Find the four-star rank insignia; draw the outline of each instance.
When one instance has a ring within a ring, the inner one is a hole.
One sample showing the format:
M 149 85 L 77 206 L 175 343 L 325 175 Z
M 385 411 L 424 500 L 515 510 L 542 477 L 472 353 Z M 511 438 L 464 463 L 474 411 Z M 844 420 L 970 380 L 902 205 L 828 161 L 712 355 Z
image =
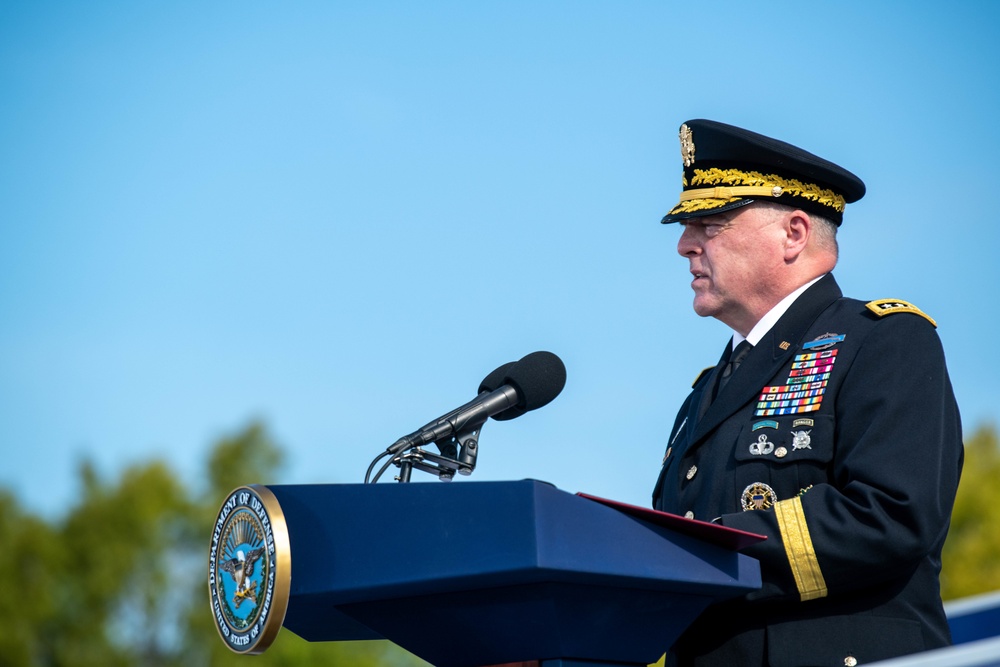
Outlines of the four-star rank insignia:
M 894 299 L 879 299 L 867 303 L 866 308 L 873 313 L 880 317 L 891 314 L 902 312 L 912 313 L 920 316 L 924 318 L 932 324 L 936 329 L 936 321 L 928 315 L 911 303 L 902 300 Z
M 211 542 L 209 562 L 209 594 L 213 618 L 220 636 L 228 648 L 239 654 L 260 654 L 271 644 L 282 626 L 290 594 L 291 563 L 288 533 L 283 513 L 273 493 L 264 486 L 255 485 L 238 488 L 232 492 L 223 504 L 217 517 Z

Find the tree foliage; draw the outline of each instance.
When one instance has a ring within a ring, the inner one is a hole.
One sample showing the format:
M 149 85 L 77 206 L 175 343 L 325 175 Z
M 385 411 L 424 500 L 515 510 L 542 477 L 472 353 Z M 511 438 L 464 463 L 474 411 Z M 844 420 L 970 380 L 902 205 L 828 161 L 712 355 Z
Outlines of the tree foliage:
M 996 427 L 991 425 L 979 428 L 965 443 L 965 460 L 949 533 L 943 553 L 942 593 L 943 599 L 952 599 L 1000 589 L 1000 484 L 1000 440 Z
M 197 491 L 186 487 L 166 464 L 159 461 L 127 468 L 117 480 L 103 480 L 88 462 L 80 467 L 81 500 L 62 518 L 48 522 L 23 510 L 13 496 L 0 489 L 0 628 L 0 666 L 87 667 L 147 666 L 154 667 L 336 666 L 423 665 L 427 664 L 386 641 L 309 644 L 284 629 L 264 655 L 252 658 L 231 653 L 217 636 L 208 602 L 207 572 L 210 531 L 221 501 L 234 487 L 253 482 L 271 483 L 283 455 L 262 424 L 255 423 L 221 440 L 209 452 L 205 486 Z

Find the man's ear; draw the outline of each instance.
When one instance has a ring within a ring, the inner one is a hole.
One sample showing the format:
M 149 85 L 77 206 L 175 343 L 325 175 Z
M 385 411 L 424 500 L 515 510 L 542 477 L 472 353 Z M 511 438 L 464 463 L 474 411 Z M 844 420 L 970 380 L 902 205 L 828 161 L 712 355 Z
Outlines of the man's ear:
M 785 253 L 784 257 L 786 262 L 794 261 L 805 249 L 813 230 L 813 223 L 808 214 L 800 210 L 796 210 L 790 213 L 785 223 Z

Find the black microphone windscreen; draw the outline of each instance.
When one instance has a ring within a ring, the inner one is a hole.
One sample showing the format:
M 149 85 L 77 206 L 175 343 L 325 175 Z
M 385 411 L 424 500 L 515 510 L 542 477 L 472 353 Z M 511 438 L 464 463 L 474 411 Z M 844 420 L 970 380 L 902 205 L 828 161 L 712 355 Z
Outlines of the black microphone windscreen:
M 502 365 L 487 375 L 482 381 L 478 389 L 478 393 L 491 392 L 499 388 L 505 384 L 505 380 L 507 375 L 516 362 L 509 362 Z
M 564 388 L 566 380 L 566 369 L 560 358 L 551 352 L 541 351 L 529 354 L 509 367 L 503 380 L 503 384 L 509 384 L 517 390 L 521 400 L 518 405 L 493 416 L 495 420 L 502 421 L 515 418 L 527 412 L 543 406 L 552 401 Z

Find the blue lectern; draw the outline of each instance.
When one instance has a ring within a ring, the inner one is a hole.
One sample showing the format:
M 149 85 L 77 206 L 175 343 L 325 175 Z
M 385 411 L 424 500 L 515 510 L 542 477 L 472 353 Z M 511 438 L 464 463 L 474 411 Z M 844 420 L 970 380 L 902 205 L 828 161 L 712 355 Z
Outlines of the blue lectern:
M 682 631 L 710 604 L 760 587 L 758 562 L 729 548 L 679 531 L 636 513 L 625 512 L 537 481 L 359 485 L 296 485 L 261 487 L 277 503 L 288 538 L 290 578 L 284 626 L 310 642 L 386 638 L 438 667 L 471 667 L 538 659 L 544 667 L 645 665 L 657 660 Z M 248 561 L 245 555 L 225 566 L 235 573 Z

